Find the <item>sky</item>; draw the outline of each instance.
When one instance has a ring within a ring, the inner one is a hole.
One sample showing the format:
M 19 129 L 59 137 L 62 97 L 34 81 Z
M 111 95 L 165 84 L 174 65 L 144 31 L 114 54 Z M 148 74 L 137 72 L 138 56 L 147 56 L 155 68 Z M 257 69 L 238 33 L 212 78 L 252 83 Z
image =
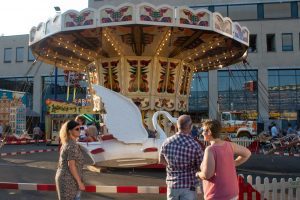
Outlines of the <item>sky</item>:
M 56 13 L 54 7 L 59 6 L 62 12 L 72 9 L 79 11 L 83 9 L 88 7 L 88 0 L 2 0 L 0 6 L 0 36 L 3 35 L 5 36 L 12 35 L 29 34 L 30 30 L 33 26 L 37 26 L 41 22 L 46 22 L 50 17 L 54 17 Z

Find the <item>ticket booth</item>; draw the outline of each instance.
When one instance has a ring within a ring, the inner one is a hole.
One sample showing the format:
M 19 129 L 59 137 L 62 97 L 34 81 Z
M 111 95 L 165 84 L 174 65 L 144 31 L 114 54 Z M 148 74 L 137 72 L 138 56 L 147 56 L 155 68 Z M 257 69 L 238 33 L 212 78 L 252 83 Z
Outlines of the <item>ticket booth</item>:
M 48 144 L 53 145 L 58 145 L 59 143 L 59 133 L 60 129 L 64 122 L 68 121 L 66 120 L 76 119 L 74 118 L 78 115 L 75 114 L 75 115 L 51 114 L 47 114 L 45 118 L 45 125 L 46 139 L 49 141 Z
M 51 141 L 47 143 L 53 145 L 58 145 L 59 143 L 59 132 L 62 125 L 68 120 L 75 119 L 77 115 L 90 114 L 95 114 L 97 113 L 93 111 L 91 106 L 78 106 L 74 104 L 70 103 L 60 102 L 52 100 L 48 100 L 46 101 L 47 109 L 47 114 L 45 117 L 45 125 L 46 139 Z

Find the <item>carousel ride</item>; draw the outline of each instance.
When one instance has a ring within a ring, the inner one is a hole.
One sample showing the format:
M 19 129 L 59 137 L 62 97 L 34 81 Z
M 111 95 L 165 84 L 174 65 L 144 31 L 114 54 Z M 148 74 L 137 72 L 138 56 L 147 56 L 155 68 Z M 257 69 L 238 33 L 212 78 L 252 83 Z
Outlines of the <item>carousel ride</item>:
M 98 9 L 88 8 L 79 12 L 70 10 L 58 15 L 31 29 L 29 39 L 29 44 L 36 59 L 63 69 L 86 74 L 88 78 L 89 92 L 93 98 L 93 105 L 95 110 L 105 113 L 105 122 L 111 137 L 92 144 L 81 144 L 96 165 L 121 167 L 146 165 L 157 162 L 158 158 L 158 151 L 163 140 L 169 135 L 173 127 L 167 124 L 169 119 L 173 124 L 177 120 L 169 115 L 165 111 L 170 112 L 172 116 L 178 116 L 180 112 L 186 112 L 188 108 L 188 101 L 192 76 L 196 72 L 219 69 L 241 61 L 247 56 L 247 50 L 249 43 L 249 32 L 247 28 L 243 27 L 218 13 L 213 13 L 205 9 L 194 10 L 183 6 L 178 7 L 166 5 L 157 6 L 147 3 L 143 3 L 136 5 L 129 3 L 116 6 L 103 6 Z M 158 130 L 159 138 L 149 138 L 145 127 Z M 162 114 L 164 118 L 157 117 Z

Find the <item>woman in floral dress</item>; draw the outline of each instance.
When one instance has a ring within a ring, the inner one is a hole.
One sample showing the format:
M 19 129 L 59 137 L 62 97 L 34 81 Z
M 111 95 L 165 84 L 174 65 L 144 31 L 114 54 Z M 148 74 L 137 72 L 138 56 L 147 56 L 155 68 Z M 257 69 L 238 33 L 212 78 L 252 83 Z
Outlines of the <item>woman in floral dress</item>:
M 85 190 L 85 187 L 82 181 L 83 160 L 84 161 L 82 152 L 79 146 L 76 141 L 80 134 L 80 126 L 74 119 L 69 121 L 65 122 L 61 128 L 60 133 L 60 138 L 62 145 L 60 151 L 60 155 L 59 160 L 58 167 L 55 178 L 56 186 L 59 200 L 73 200 L 79 190 Z

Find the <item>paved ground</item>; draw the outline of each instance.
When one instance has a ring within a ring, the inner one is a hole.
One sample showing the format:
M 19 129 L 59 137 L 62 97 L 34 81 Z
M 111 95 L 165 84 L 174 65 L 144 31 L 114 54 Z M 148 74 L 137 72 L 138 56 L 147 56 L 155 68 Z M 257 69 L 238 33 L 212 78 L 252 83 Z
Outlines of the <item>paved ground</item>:
M 45 152 L 25 155 L 21 155 L 0 157 L 0 182 L 33 183 L 53 184 L 57 164 L 58 156 L 58 152 Z M 105 185 L 112 186 L 116 185 L 121 186 L 135 185 L 144 186 L 164 186 L 165 171 L 163 170 L 135 169 L 111 169 L 105 173 L 96 173 L 85 170 L 85 182 L 89 185 Z M 300 177 L 300 171 L 299 164 L 300 158 L 272 155 L 265 156 L 263 155 L 253 155 L 249 161 L 244 165 L 238 168 L 238 172 L 247 175 L 259 176 L 272 178 L 290 178 Z M 0 190 L 1 199 L 10 200 L 16 199 L 20 200 L 25 199 L 35 200 L 46 199 L 56 199 L 56 192 L 50 192 L 26 191 L 14 190 Z M 124 199 L 141 200 L 139 199 L 156 200 L 165 199 L 165 195 L 147 194 L 142 195 L 122 194 L 109 194 L 83 193 L 83 199 L 88 199 L 113 200 Z M 25 151 L 39 149 L 56 148 L 52 146 L 38 145 L 5 145 L 0 151 L 0 153 L 6 152 Z

